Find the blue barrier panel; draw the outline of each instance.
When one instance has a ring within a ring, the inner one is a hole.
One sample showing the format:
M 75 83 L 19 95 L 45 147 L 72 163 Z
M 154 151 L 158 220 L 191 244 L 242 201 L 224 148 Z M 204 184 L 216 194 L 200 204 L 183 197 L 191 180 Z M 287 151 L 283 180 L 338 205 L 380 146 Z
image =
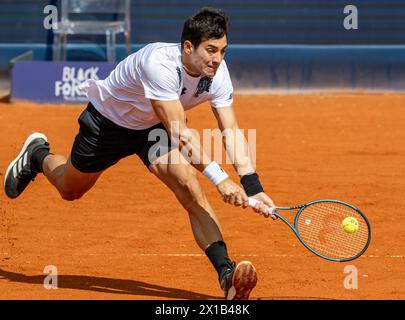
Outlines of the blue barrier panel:
M 86 97 L 78 88 L 81 83 L 88 79 L 102 79 L 106 78 L 116 65 L 115 63 L 99 62 L 68 62 L 20 61 L 15 64 L 12 73 L 12 99 L 20 99 L 41 102 L 66 103 L 76 103 L 88 101 Z
M 405 46 L 355 45 L 270 45 L 242 46 L 234 45 L 229 48 L 226 58 L 235 89 L 254 89 L 272 91 L 340 90 L 377 91 L 405 91 Z
M 329 90 L 352 91 L 405 91 L 405 46 L 350 46 L 332 45 L 324 46 L 302 45 L 294 46 L 284 45 L 268 46 L 264 45 L 248 46 L 231 45 L 225 57 L 235 90 L 262 90 L 274 92 L 284 92 Z M 79 102 L 87 100 L 77 91 L 77 86 L 88 77 L 102 79 L 106 78 L 116 64 L 104 62 L 57 62 L 37 61 L 31 62 L 21 61 L 16 63 L 12 73 L 12 98 L 23 99 L 41 102 Z

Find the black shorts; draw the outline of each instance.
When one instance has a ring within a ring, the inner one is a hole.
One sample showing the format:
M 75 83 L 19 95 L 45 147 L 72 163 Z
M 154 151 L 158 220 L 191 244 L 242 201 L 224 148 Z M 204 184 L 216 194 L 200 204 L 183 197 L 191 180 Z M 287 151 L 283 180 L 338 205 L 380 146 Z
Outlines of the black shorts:
M 134 130 L 122 127 L 114 123 L 99 113 L 90 102 L 87 107 L 81 114 L 78 120 L 80 127 L 79 132 L 75 138 L 71 153 L 71 161 L 73 166 L 78 170 L 84 173 L 93 173 L 102 171 L 115 164 L 122 158 L 135 154 L 140 158 L 147 167 L 156 159 L 173 149 L 168 133 L 162 123 L 155 125 L 150 128 L 142 130 Z

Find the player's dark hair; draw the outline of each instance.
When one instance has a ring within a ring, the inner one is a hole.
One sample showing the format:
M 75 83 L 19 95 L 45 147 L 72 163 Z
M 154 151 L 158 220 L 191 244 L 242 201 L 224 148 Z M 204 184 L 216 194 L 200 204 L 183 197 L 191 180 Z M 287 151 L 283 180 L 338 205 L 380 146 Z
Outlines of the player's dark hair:
M 185 22 L 183 28 L 181 40 L 181 44 L 182 48 L 186 40 L 190 41 L 193 45 L 193 46 L 197 48 L 201 42 L 210 39 L 219 39 L 228 34 L 229 19 L 224 12 L 220 9 L 213 8 L 209 7 L 203 7 L 194 15 L 188 18 Z

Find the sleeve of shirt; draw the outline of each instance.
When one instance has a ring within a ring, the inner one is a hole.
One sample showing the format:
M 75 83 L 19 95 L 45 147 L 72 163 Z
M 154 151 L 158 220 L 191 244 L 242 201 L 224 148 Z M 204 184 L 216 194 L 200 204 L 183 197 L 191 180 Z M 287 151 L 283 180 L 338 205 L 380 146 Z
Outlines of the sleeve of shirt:
M 228 107 L 233 105 L 233 87 L 231 79 L 229 73 L 228 69 L 224 60 L 223 59 L 221 67 L 223 69 L 217 71 L 221 71 L 218 78 L 214 80 L 213 87 L 213 91 L 211 101 L 211 106 L 214 108 Z
M 148 59 L 148 61 L 144 63 L 143 68 L 143 76 L 141 80 L 144 90 L 146 99 L 150 99 L 166 101 L 179 99 L 179 94 L 180 80 L 178 72 L 176 68 L 176 64 L 171 62 L 163 61 L 159 62 L 154 59 Z

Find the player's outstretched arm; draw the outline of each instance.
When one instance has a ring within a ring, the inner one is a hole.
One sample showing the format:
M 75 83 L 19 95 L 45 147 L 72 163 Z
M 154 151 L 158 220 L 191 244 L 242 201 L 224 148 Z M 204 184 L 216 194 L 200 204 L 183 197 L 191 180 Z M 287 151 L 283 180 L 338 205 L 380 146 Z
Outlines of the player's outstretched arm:
M 179 100 L 164 101 L 158 100 L 151 100 L 152 105 L 156 114 L 162 122 L 168 132 L 173 143 L 176 145 L 187 161 L 212 181 L 216 186 L 218 191 L 222 197 L 224 202 L 238 206 L 248 206 L 248 197 L 242 188 L 237 184 L 233 182 L 222 168 L 207 155 L 199 140 L 193 129 L 187 127 L 185 114 L 183 106 Z
M 247 142 L 243 131 L 239 128 L 236 116 L 232 107 L 228 107 L 216 108 L 212 108 L 214 114 L 216 118 L 223 135 L 223 140 L 228 156 L 231 160 L 234 168 L 241 178 L 241 182 L 248 196 L 260 201 L 260 202 L 257 206 L 253 208 L 254 211 L 267 217 L 271 216 L 274 220 L 278 217 L 269 214 L 266 206 L 274 207 L 275 206 L 272 200 L 264 191 L 258 179 L 254 162 L 250 150 L 248 142 Z

